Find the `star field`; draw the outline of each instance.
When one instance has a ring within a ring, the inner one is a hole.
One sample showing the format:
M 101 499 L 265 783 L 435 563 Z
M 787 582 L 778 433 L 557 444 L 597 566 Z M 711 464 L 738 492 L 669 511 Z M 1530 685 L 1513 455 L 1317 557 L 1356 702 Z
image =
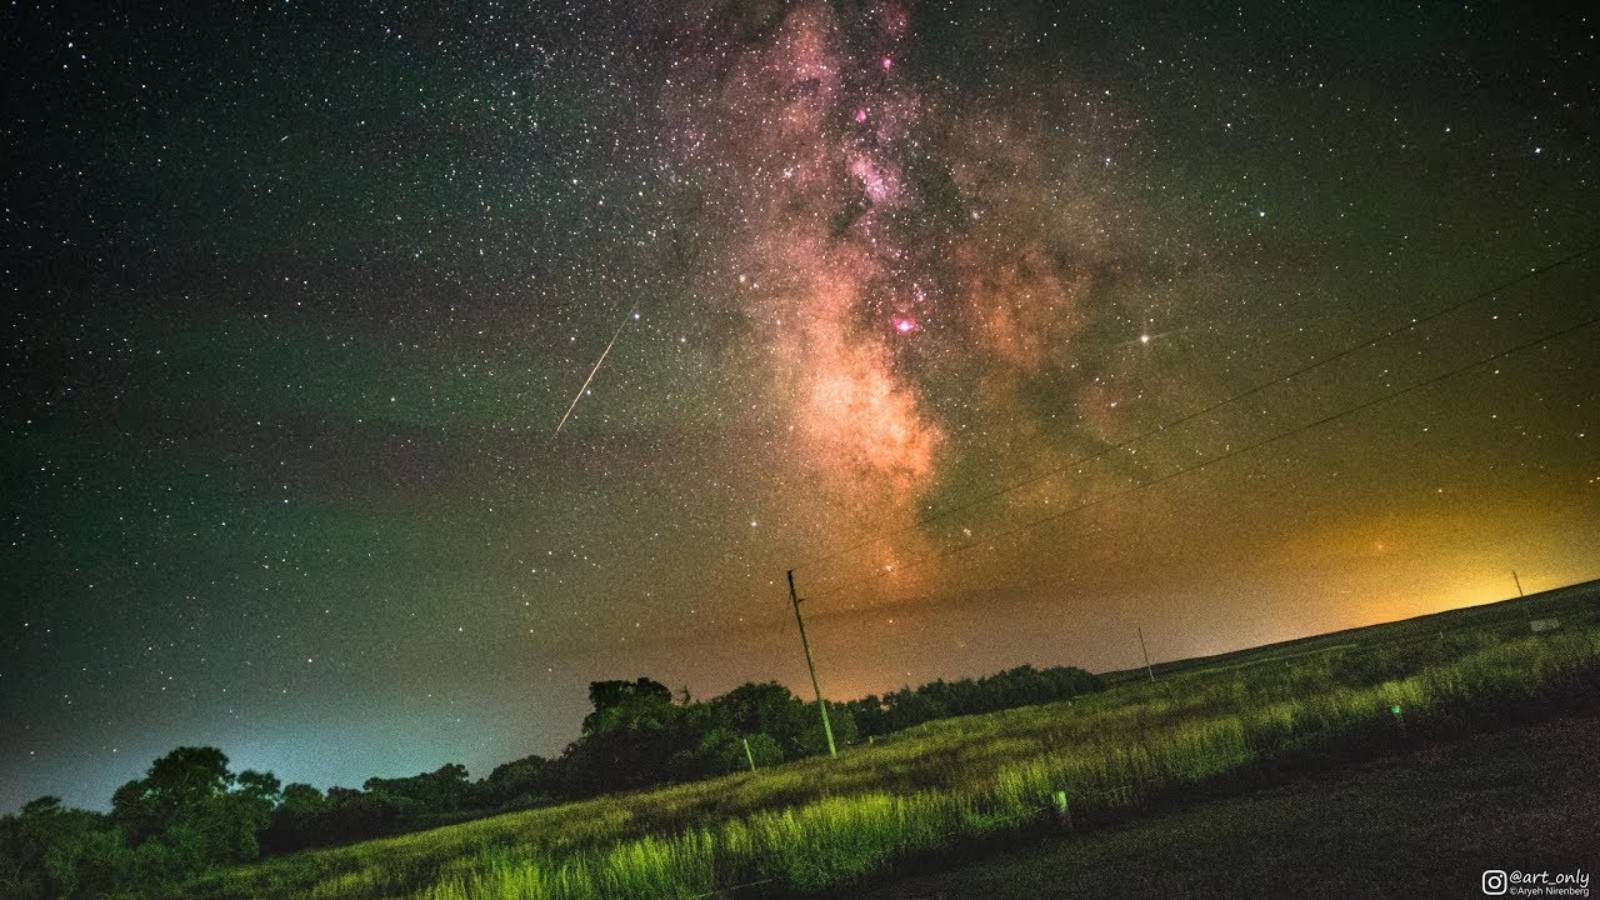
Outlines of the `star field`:
M 649 676 L 704 696 L 748 680 L 804 681 L 783 577 L 795 567 L 825 692 L 839 698 L 1025 663 L 1116 669 L 1135 664 L 1137 626 L 1164 660 L 1507 597 L 1514 567 L 1531 591 L 1600 576 L 1600 329 L 1582 330 L 1183 475 L 1191 467 L 1595 316 L 1600 253 L 1567 259 L 1600 240 L 1600 49 L 1594 17 L 1557 9 L 1275 2 L 1160 10 L 1120 3 L 697 3 L 489 5 L 477 11 L 369 4 L 198 12 L 7 9 L 1 31 L 13 91 L 2 126 L 5 598 L 0 613 L 0 809 L 49 792 L 91 808 L 173 745 L 215 744 L 244 766 L 323 785 L 556 751 L 577 733 L 589 680 Z M 1392 329 L 1392 337 L 1171 428 L 1160 427 Z M 1451 314 L 1406 326 L 1497 284 L 1517 282 Z

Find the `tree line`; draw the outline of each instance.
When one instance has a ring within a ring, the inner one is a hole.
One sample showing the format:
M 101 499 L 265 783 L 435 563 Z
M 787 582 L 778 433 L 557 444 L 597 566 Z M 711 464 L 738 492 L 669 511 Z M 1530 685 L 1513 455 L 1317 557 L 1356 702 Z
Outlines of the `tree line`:
M 108 814 L 69 808 L 52 796 L 31 801 L 17 814 L 0 817 L 0 895 L 19 899 L 153 894 L 213 867 L 252 861 L 259 856 L 356 841 L 496 813 L 671 782 L 706 778 L 827 752 L 815 703 L 805 703 L 777 682 L 747 683 L 711 700 L 698 701 L 648 678 L 592 683 L 580 736 L 553 759 L 532 755 L 501 765 L 474 782 L 465 767 L 454 762 L 411 777 L 367 779 L 359 789 L 281 783 L 272 773 L 230 770 L 227 756 L 213 747 L 181 747 L 153 762 L 144 776 L 116 790 Z M 1104 688 L 1100 678 L 1072 666 L 1037 670 L 1027 665 L 975 680 L 941 681 L 828 706 L 836 743 L 848 746 L 938 718 L 979 713 L 1063 699 Z

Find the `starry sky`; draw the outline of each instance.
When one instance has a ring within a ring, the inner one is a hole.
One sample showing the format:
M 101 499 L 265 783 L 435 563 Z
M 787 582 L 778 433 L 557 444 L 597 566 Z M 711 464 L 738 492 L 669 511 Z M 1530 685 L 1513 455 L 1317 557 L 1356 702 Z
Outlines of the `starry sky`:
M 269 5 L 227 10 L 6 8 L 0 33 L 9 76 L 0 150 L 5 540 L 0 548 L 0 811 L 47 792 L 92 808 L 172 746 L 211 743 L 244 765 L 320 786 L 556 752 L 576 734 L 590 680 L 646 675 L 704 697 L 751 679 L 807 685 L 783 574 L 794 568 L 825 693 L 840 698 L 1031 663 L 1115 670 L 1139 663 L 1136 627 L 1160 661 L 1513 596 L 1600 576 L 1600 353 L 1600 252 L 1600 45 L 1595 18 L 1552 5 L 1337 2 L 1215 4 L 794 2 L 572 3 Z

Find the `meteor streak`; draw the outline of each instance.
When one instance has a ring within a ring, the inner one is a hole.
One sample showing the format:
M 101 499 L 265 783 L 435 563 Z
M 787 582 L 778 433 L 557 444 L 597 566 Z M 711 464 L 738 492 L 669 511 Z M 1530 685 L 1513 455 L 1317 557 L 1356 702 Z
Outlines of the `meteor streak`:
M 629 314 L 622 322 L 604 349 L 558 424 L 552 436 L 552 441 L 559 435 L 584 394 L 587 390 L 625 327 L 629 319 L 637 315 L 635 310 L 630 310 Z

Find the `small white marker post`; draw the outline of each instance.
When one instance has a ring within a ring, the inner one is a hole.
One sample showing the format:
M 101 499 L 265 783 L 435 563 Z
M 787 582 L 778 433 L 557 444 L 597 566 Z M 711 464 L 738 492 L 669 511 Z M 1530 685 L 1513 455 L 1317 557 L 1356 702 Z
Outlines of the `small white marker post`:
M 1073 825 L 1068 796 L 1066 790 L 1056 790 L 1052 797 L 1058 823 L 1070 831 Z

